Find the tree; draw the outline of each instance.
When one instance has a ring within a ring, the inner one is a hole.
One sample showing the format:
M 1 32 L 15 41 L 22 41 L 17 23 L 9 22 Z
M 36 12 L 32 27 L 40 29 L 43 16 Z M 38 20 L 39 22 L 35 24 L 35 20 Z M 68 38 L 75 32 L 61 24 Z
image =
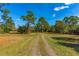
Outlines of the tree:
M 8 19 L 10 17 L 7 15 L 11 12 L 7 9 L 5 9 L 2 11 L 3 15 L 2 13 L 2 18 L 4 21 L 5 24 Z
M 2 13 L 3 24 L 4 28 L 3 26 L 4 30 L 4 32 L 10 32 L 12 29 L 13 31 L 13 29 L 15 26 L 13 21 L 11 17 L 7 15 L 11 12 L 7 9 L 5 9 L 2 11 L 3 15 Z
M 41 27 L 40 26 L 39 21 L 36 25 L 35 23 L 35 30 L 36 32 L 40 32 Z
M 56 22 L 55 27 L 55 31 L 58 33 L 63 33 L 64 29 L 64 25 L 63 21 L 59 21 L 61 20 L 57 21 Z
M 10 30 L 11 31 L 15 29 L 15 25 L 11 17 L 10 16 L 6 22 L 6 24 Z
M 26 27 L 27 26 L 19 26 L 18 31 L 20 33 L 25 33 Z
M 46 33 L 49 29 L 49 25 L 47 21 L 46 21 L 44 17 L 40 17 L 38 21 L 39 30 L 41 30 L 41 32 L 46 31 Z
M 35 20 L 35 17 L 33 13 L 31 12 L 33 11 L 29 11 L 28 10 L 27 15 L 23 16 L 20 17 L 25 21 L 27 21 L 26 28 L 27 26 L 26 32 L 30 32 L 30 24 L 34 24 Z
M 71 16 L 69 17 L 65 17 L 63 20 L 66 25 L 67 25 L 68 31 L 69 32 L 73 33 L 74 30 L 76 30 L 76 26 L 79 20 L 79 17 L 75 16 Z
M 51 26 L 50 27 L 50 32 L 53 32 L 54 34 L 55 30 L 55 26 L 53 25 Z
M 75 34 L 79 35 L 79 27 L 75 30 Z
M 4 31 L 4 30 L 3 27 L 4 29 L 2 19 L 0 19 L 0 33 L 3 33 Z M 4 3 L 0 3 L 0 11 L 2 14 L 5 7 L 6 4 Z M 1 18 L 2 18 L 2 17 L 1 16 Z

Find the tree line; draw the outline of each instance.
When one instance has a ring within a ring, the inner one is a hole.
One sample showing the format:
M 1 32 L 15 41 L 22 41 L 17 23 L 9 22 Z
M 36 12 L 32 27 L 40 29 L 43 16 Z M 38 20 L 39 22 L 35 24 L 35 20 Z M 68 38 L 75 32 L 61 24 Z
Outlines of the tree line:
M 20 26 L 16 29 L 14 21 L 13 21 L 11 16 L 9 16 L 10 10 L 9 10 L 5 8 L 4 9 L 5 4 L 0 4 L 1 20 L 2 18 L 3 22 L 0 22 L 0 33 L 12 33 L 10 32 L 15 33 L 23 33 L 38 32 L 46 32 L 55 33 L 59 33 L 64 34 L 62 33 L 69 34 L 79 34 L 79 17 L 77 16 L 73 16 L 65 17 L 61 20 L 57 20 L 55 24 L 56 25 L 49 25 L 49 24 L 44 17 L 40 17 L 38 20 L 38 23 L 37 21 L 36 23 L 37 19 L 32 11 L 27 11 L 27 14 L 20 17 L 22 19 L 20 20 L 26 21 L 26 24 L 22 26 Z

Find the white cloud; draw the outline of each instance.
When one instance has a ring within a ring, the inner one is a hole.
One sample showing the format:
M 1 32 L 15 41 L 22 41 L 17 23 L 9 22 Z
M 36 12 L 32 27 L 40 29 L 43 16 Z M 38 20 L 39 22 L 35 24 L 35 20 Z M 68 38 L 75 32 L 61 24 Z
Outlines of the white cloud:
M 69 8 L 69 6 L 61 6 L 59 7 L 55 7 L 54 9 L 55 11 L 59 11 L 65 9 L 65 8 Z
M 57 16 L 55 15 L 57 14 L 53 14 L 53 17 Z

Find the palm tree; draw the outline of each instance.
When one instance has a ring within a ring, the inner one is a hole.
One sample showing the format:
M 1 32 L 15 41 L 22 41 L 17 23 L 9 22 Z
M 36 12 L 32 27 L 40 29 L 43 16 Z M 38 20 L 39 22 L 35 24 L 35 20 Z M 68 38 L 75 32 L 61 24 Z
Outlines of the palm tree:
M 29 11 L 28 10 L 27 15 L 23 16 L 20 17 L 25 21 L 27 21 L 26 25 L 27 27 L 27 28 L 26 32 L 30 32 L 30 24 L 34 24 L 35 20 L 35 17 L 33 13 L 31 12 L 33 11 Z

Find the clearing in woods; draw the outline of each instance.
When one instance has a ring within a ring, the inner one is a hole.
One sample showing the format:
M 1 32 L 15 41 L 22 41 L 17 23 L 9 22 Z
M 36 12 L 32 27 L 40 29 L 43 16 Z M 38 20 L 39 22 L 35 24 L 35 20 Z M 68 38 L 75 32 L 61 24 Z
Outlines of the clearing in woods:
M 62 56 L 62 55 L 67 56 L 71 56 L 74 55 L 72 56 L 79 55 L 79 36 L 77 35 L 72 35 L 60 34 L 56 34 L 42 33 L 32 33 L 28 34 L 0 34 L 0 55 L 3 56 L 58 56 L 56 55 Z

